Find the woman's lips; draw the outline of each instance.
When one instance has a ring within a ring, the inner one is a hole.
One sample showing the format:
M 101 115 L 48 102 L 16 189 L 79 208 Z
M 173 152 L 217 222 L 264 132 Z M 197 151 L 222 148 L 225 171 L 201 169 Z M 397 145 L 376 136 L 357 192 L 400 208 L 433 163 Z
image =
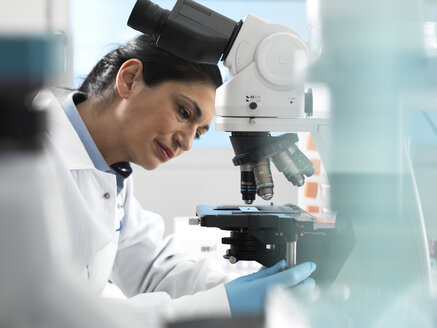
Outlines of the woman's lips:
M 158 142 L 157 141 L 158 146 L 159 146 L 162 157 L 164 161 L 166 161 L 174 157 L 174 153 L 171 149 L 166 147 Z

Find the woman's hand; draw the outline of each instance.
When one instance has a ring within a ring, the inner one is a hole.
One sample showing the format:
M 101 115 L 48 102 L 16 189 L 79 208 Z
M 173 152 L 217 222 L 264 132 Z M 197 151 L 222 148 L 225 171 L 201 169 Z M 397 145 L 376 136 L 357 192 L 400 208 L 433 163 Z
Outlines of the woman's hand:
M 286 270 L 286 262 L 283 260 L 269 268 L 263 268 L 259 271 L 249 275 L 238 278 L 229 282 L 225 286 L 232 315 L 234 316 L 243 315 L 263 315 L 266 296 L 269 289 L 276 285 L 281 285 L 292 290 L 293 294 L 298 295 L 309 295 L 315 287 L 315 283 L 313 279 L 309 277 L 316 268 L 315 264 L 311 262 L 302 263 Z

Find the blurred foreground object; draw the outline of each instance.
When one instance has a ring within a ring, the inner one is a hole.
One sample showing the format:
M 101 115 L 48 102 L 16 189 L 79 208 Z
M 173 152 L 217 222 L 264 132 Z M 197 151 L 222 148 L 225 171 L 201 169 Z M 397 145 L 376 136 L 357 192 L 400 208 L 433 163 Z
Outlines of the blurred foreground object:
M 45 11 L 40 8 L 50 7 L 48 1 L 29 3 L 22 0 L 7 4 L 3 3 L 0 12 L 0 116 L 0 207 L 1 211 L 0 252 L 0 326 L 9 328 L 92 327 L 122 327 L 131 326 L 118 309 L 106 304 L 95 295 L 90 293 L 85 283 L 79 280 L 69 249 L 69 239 L 64 219 L 63 200 L 57 186 L 56 176 L 50 160 L 51 148 L 45 137 L 46 123 L 43 108 L 36 108 L 32 102 L 36 92 L 59 72 L 59 63 L 63 57 L 56 51 L 64 46 L 59 44 L 60 39 L 49 32 L 49 10 Z M 31 11 L 31 17 L 14 11 L 21 6 Z

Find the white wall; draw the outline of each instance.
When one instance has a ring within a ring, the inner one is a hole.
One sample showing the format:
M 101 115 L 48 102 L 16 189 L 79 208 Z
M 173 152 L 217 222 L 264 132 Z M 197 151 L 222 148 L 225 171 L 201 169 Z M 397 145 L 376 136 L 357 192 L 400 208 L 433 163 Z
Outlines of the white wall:
M 49 5 L 47 0 L 32 0 L 34 1 L 18 0 L 10 1 L 2 0 L 0 4 L 0 34 L 31 34 L 44 32 L 47 28 L 49 23 L 47 17 L 48 7 Z
M 243 204 L 240 193 L 240 170 L 231 163 L 234 155 L 232 148 L 193 148 L 193 149 L 189 152 L 164 164 L 152 171 L 147 171 L 138 166 L 134 166 L 135 193 L 142 206 L 146 209 L 158 212 L 163 216 L 166 226 L 166 234 L 173 232 L 173 218 L 179 216 L 194 216 L 197 204 Z M 272 171 L 275 187 L 275 194 L 272 200 L 275 204 L 296 203 L 297 197 L 296 187 L 292 186 L 272 164 Z M 260 205 L 269 203 L 258 197 L 254 204 Z

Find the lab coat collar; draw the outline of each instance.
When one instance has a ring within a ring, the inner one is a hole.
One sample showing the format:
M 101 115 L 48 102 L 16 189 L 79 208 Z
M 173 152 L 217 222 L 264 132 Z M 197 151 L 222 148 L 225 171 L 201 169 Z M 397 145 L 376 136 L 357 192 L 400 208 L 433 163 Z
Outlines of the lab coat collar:
M 95 169 L 95 167 L 80 139 L 61 106 L 59 101 L 50 90 L 42 90 L 38 95 L 36 99 L 36 104 L 44 107 L 47 113 L 48 133 L 49 136 L 59 151 L 62 159 L 70 170 Z

